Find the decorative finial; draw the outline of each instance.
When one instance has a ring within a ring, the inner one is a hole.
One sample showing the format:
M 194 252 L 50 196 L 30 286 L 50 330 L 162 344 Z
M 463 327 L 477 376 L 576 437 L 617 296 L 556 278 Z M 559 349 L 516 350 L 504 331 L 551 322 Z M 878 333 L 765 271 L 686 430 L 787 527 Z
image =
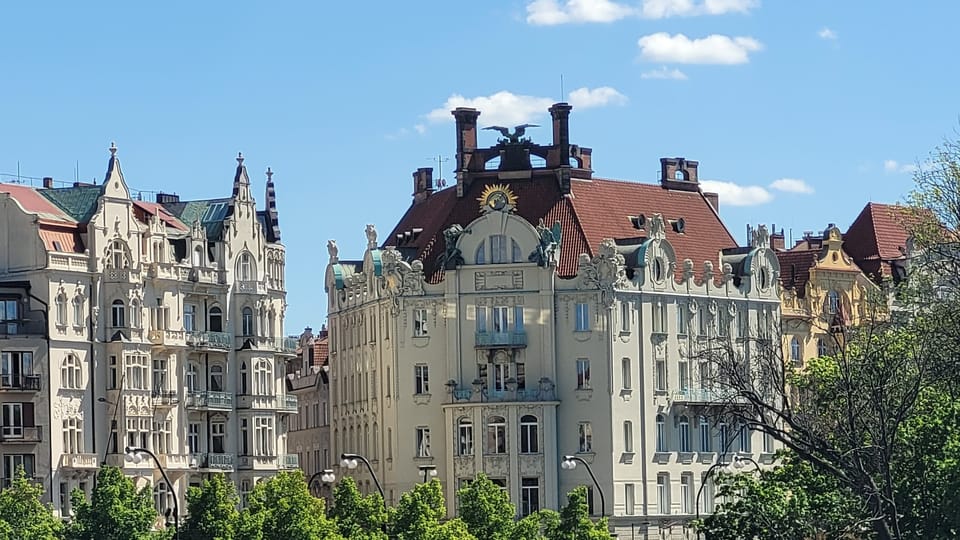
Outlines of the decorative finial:
M 112 141 L 109 150 L 111 154 L 111 157 L 115 157 L 117 150 L 117 146 L 116 148 L 115 142 Z
M 238 155 L 236 159 L 239 165 L 242 165 L 244 160 L 244 159 L 241 152 L 238 152 Z
M 270 167 L 268 167 L 266 173 L 267 178 L 268 182 L 272 182 L 272 179 L 273 173 Z

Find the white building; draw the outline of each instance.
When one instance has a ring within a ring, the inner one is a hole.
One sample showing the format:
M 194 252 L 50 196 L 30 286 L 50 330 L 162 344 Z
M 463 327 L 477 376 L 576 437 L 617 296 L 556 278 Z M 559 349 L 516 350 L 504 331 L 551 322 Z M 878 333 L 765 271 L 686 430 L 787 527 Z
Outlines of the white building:
M 140 482 L 153 485 L 159 509 L 166 511 L 176 493 L 185 512 L 185 490 L 211 472 L 230 472 L 242 493 L 251 489 L 256 480 L 298 465 L 286 449 L 287 416 L 297 413 L 296 397 L 285 394 L 284 359 L 294 354 L 296 341 L 283 338 L 285 252 L 280 240 L 272 173 L 267 169 L 266 210 L 257 211 L 242 156 L 238 160 L 231 197 L 183 202 L 175 195 L 158 194 L 154 203 L 132 197 L 113 147 L 103 184 L 56 187 L 46 178 L 42 188 L 0 183 L 0 323 L 2 430 L 0 441 L 4 478 L 10 478 L 19 464 L 42 482 L 56 510 L 67 515 L 72 488 L 91 489 L 93 476 L 101 463 L 119 466 Z M 150 459 L 135 463 L 124 459 L 125 446 L 145 447 L 155 453 L 174 485 L 166 485 Z
M 623 538 L 680 534 L 695 513 L 696 494 L 710 465 L 738 451 L 761 463 L 772 459 L 773 442 L 714 417 L 717 396 L 711 374 L 695 360 L 694 350 L 707 339 L 727 339 L 749 359 L 748 337 L 774 336 L 779 317 L 778 261 L 762 228 L 750 248 L 739 248 L 717 214 L 717 195 L 700 192 L 696 161 L 662 158 L 660 184 L 644 184 L 594 178 L 590 149 L 569 144 L 569 104 L 551 106 L 553 143 L 543 147 L 513 132 L 486 149 L 477 145 L 479 111 L 455 109 L 457 136 L 456 185 L 435 191 L 431 169 L 414 172 L 413 204 L 383 242 L 370 224 L 363 258 L 345 260 L 332 240 L 326 279 L 329 303 L 332 444 L 335 453 L 359 453 L 369 459 L 391 503 L 424 477 L 420 467 L 436 467 L 452 513 L 457 486 L 482 471 L 506 488 L 521 513 L 563 504 L 565 493 L 578 484 L 592 485 L 583 465 L 571 471 L 561 468 L 562 455 L 572 454 L 590 463 L 604 494 L 606 514 Z M 372 480 L 362 467 L 337 474 L 355 474 L 368 491 Z M 709 512 L 713 501 L 709 486 L 700 505 Z M 599 497 L 591 493 L 592 508 L 600 513 Z

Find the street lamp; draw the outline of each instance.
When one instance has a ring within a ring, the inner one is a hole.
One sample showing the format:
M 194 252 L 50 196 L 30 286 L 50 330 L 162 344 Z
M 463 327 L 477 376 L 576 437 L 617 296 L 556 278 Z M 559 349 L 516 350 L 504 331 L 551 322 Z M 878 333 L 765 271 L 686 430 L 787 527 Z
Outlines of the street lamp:
M 418 467 L 423 476 L 423 483 L 428 483 L 428 477 L 433 478 L 437 477 L 438 473 L 435 465 L 421 465 Z
M 314 486 L 316 481 L 319 480 L 322 484 L 329 485 L 334 483 L 336 479 L 333 469 L 324 469 L 313 474 L 309 480 L 308 486 Z M 313 496 L 320 497 L 320 491 L 318 488 Z
M 386 511 L 387 507 L 387 503 L 385 497 L 384 491 L 369 461 L 362 455 L 350 453 L 342 453 L 340 465 L 351 470 L 355 469 L 359 466 L 359 462 L 363 462 L 371 476 L 381 496 Z
M 583 464 L 594 483 L 600 498 L 601 508 L 601 516 L 605 516 L 605 500 L 602 488 L 601 487 L 589 464 L 580 457 L 572 455 L 564 455 L 561 464 L 561 468 L 568 470 L 572 470 L 576 468 L 578 462 Z
M 160 472 L 169 489 L 173 490 L 174 488 L 160 462 L 156 455 L 146 448 L 132 447 L 125 447 L 126 459 L 137 465 L 143 461 L 143 455 L 145 454 L 152 458 L 157 468 Z M 175 539 L 180 540 L 179 516 L 179 505 L 177 493 L 174 493 L 173 501 L 174 505 L 173 511 L 175 532 Z
M 700 498 L 707 481 L 710 479 L 710 475 L 718 468 L 726 468 L 729 474 L 737 474 L 745 467 L 747 463 L 751 463 L 755 466 L 757 471 L 761 469 L 760 465 L 754 460 L 747 456 L 736 456 L 728 465 L 719 460 L 708 468 L 705 474 L 697 493 L 695 504 L 696 508 L 696 522 L 700 520 Z M 700 537 L 699 531 L 696 537 Z

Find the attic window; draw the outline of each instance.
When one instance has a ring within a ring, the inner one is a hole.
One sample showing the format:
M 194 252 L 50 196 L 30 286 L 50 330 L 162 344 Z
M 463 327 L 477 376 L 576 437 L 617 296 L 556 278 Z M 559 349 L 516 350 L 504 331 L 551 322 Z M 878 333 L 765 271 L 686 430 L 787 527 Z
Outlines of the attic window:
M 671 220 L 671 226 L 674 231 L 682 235 L 685 231 L 685 221 L 682 217 L 675 220 Z
M 54 240 L 52 243 L 55 251 L 60 251 L 60 252 L 64 251 L 62 245 L 60 241 Z
M 629 216 L 632 226 L 636 229 L 640 230 L 644 229 L 646 219 L 644 215 L 640 214 L 639 216 Z

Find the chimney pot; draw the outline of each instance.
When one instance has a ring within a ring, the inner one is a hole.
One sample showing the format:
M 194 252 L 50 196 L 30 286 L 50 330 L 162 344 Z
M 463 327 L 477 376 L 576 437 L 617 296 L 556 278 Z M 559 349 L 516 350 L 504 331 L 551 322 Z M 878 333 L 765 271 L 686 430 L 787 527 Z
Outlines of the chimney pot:
M 54 181 L 53 177 L 43 177 L 42 183 L 44 189 L 49 189 L 53 188 L 54 184 Z

